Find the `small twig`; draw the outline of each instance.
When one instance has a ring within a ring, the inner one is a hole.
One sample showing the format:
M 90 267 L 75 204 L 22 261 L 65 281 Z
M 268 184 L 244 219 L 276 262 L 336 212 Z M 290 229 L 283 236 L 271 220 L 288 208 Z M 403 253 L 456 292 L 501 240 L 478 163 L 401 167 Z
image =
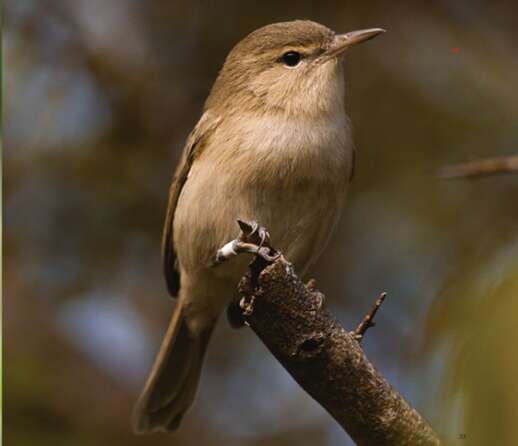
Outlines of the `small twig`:
M 478 160 L 451 166 L 446 166 L 441 170 L 440 175 L 443 178 L 449 179 L 462 178 L 472 178 L 503 174 L 518 173 L 518 155 L 512 156 Z
M 361 342 L 366 331 L 371 327 L 375 326 L 373 319 L 379 309 L 384 301 L 387 294 L 386 292 L 382 292 L 377 299 L 368 314 L 364 318 L 358 326 L 352 333 L 353 337 L 359 342 Z

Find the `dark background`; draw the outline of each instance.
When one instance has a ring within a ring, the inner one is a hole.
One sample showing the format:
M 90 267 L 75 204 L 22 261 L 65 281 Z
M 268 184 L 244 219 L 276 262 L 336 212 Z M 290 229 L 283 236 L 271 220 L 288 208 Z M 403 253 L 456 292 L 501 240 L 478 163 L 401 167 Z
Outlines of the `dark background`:
M 518 3 L 514 1 L 355 2 L 349 1 L 263 1 L 13 0 L 5 3 L 4 38 L 4 195 L 5 199 L 4 278 L 5 439 L 7 445 L 73 446 L 194 445 L 344 445 L 344 432 L 293 381 L 249 330 L 233 331 L 221 320 L 211 345 L 196 404 L 174 436 L 134 437 L 130 430 L 130 412 L 175 303 L 167 297 L 161 273 L 159 245 L 169 183 L 186 136 L 199 117 L 203 102 L 228 50 L 249 32 L 270 22 L 309 17 L 341 32 L 370 27 L 385 27 L 388 33 L 349 52 L 347 62 L 347 104 L 358 150 L 357 173 L 338 232 L 314 272 L 333 312 L 352 329 L 382 290 L 390 295 L 364 345 L 371 359 L 396 388 L 424 414 L 442 435 L 459 445 L 516 444 L 518 436 L 517 336 L 518 284 L 518 176 L 496 177 L 475 181 L 448 181 L 438 178 L 440 167 L 473 159 L 518 152 Z

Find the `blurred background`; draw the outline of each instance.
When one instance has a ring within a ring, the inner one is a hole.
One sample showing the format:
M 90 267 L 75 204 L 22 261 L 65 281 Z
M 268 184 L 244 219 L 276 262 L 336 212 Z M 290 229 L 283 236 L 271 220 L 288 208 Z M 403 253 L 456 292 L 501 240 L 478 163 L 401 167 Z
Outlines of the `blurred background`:
M 130 413 L 175 304 L 167 295 L 161 273 L 160 240 L 169 183 L 187 134 L 199 118 L 203 103 L 229 49 L 250 31 L 272 22 L 308 17 L 341 32 L 370 27 L 385 27 L 388 33 L 351 51 L 347 60 L 347 103 L 358 151 L 356 176 L 338 232 L 313 274 L 329 305 L 345 326 L 353 329 L 382 290 L 390 294 L 363 346 L 375 365 L 452 445 L 517 445 L 518 357 L 514 343 L 518 336 L 518 175 L 492 177 L 475 181 L 439 179 L 438 172 L 443 166 L 485 157 L 510 155 L 518 152 L 518 2 L 510 1 L 353 2 L 349 1 L 263 1 L 15 0 L 4 5 L 4 269 L 4 433 L 7 445 L 139 446 L 144 445 L 352 445 L 338 425 L 300 389 L 249 330 L 232 331 L 222 319 L 210 347 L 197 400 L 178 434 L 136 438 L 130 430 Z

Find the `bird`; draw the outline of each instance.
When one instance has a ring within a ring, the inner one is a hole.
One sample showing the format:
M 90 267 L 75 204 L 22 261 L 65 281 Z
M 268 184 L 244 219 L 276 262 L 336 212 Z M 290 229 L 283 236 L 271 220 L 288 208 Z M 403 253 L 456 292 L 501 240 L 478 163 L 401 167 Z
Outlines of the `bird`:
M 168 291 L 178 301 L 155 361 L 133 412 L 133 426 L 136 433 L 175 432 L 194 400 L 209 339 L 219 317 L 235 299 L 237 283 L 246 271 L 247 260 L 240 256 L 214 267 L 214 256 L 220 247 L 236 236 L 237 220 L 258 222 L 269 231 L 271 243 L 290 260 L 301 275 L 315 262 L 326 245 L 340 216 L 348 186 L 353 176 L 355 155 L 350 123 L 345 110 L 344 52 L 352 46 L 379 35 L 384 29 L 372 28 L 340 34 L 309 19 L 267 24 L 244 37 L 229 53 L 205 103 L 201 117 L 188 137 L 170 188 L 162 241 L 163 267 Z

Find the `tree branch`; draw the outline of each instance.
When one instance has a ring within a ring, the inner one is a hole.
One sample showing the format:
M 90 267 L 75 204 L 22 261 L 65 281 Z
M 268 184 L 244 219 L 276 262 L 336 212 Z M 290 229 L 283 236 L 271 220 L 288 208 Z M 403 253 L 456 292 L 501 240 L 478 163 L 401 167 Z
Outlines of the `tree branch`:
M 452 166 L 448 166 L 442 169 L 441 176 L 448 179 L 463 178 L 474 178 L 502 174 L 518 173 L 518 155 L 512 156 L 478 160 Z
M 300 385 L 304 389 L 329 412 L 358 445 L 374 446 L 441 445 L 440 441 L 429 425 L 383 377 L 368 360 L 357 339 L 358 334 L 363 335 L 385 296 L 381 295 L 375 306 L 355 332 L 350 333 L 341 326 L 324 307 L 324 295 L 317 290 L 313 281 L 305 285 L 299 280 L 291 264 L 273 249 L 268 257 L 257 255 L 251 264 L 249 273 L 242 279 L 239 288 L 242 299 L 240 303 L 244 319 L 272 353 Z

